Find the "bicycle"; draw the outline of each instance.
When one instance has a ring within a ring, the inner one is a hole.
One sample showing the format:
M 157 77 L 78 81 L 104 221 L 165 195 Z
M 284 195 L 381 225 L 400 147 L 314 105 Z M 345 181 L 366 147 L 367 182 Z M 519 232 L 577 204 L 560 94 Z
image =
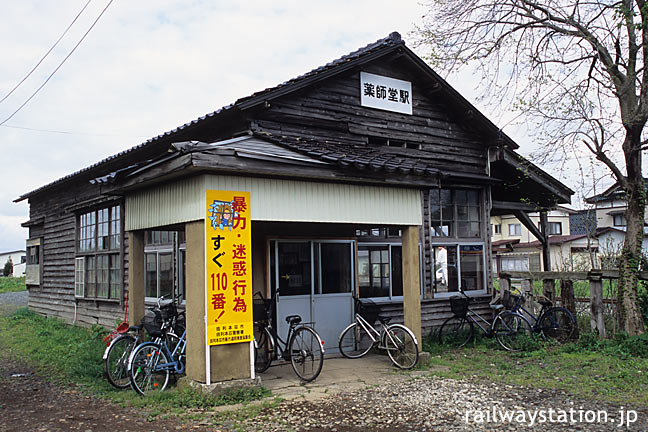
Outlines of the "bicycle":
M 376 305 L 368 300 L 360 300 L 354 297 L 356 311 L 353 323 L 344 329 L 339 336 L 338 347 L 343 356 L 352 359 L 364 357 L 373 347 L 386 350 L 389 357 L 395 366 L 402 369 L 411 369 L 417 364 L 419 355 L 418 343 L 412 331 L 403 324 L 389 324 L 390 318 L 381 316 L 377 314 L 372 315 L 368 313 L 369 308 L 375 310 Z M 377 319 L 380 323 L 380 333 L 372 326 Z
M 129 326 L 127 331 L 112 339 L 106 348 L 102 357 L 104 364 L 105 375 L 110 384 L 117 388 L 122 389 L 130 386 L 127 370 L 128 359 L 133 349 L 143 342 L 143 337 L 142 330 L 146 328 L 141 324 L 137 326 Z M 174 303 L 169 303 L 165 305 L 160 305 L 165 297 L 160 297 L 157 301 L 157 306 L 148 309 L 154 315 L 148 328 L 154 328 L 153 332 L 156 333 L 163 328 L 170 328 L 169 337 L 173 337 L 177 340 L 177 333 L 184 331 L 184 324 L 180 319 L 184 312 L 179 314 Z M 148 332 L 150 337 L 153 336 Z
M 572 338 L 576 327 L 576 320 L 568 309 L 563 307 L 553 306 L 553 302 L 542 295 L 538 300 L 542 307 L 538 317 L 522 306 L 525 296 L 522 291 L 519 296 L 511 295 L 513 302 L 512 308 L 499 314 L 493 321 L 493 331 L 499 344 L 508 351 L 518 351 L 524 347 L 525 341 L 532 333 L 539 333 L 543 339 L 553 339 L 559 342 L 564 342 Z M 533 321 L 533 325 L 529 322 L 530 317 Z
M 289 326 L 288 333 L 284 342 L 272 326 L 272 305 L 274 296 L 271 300 L 266 300 L 261 293 L 257 292 L 261 300 L 253 300 L 254 328 L 255 371 L 260 374 L 269 368 L 273 360 L 283 359 L 290 362 L 295 373 L 302 382 L 310 382 L 316 379 L 320 373 L 323 365 L 324 355 L 324 344 L 314 328 L 307 324 L 301 322 L 302 318 L 298 315 L 290 315 L 285 318 Z
M 492 324 L 470 308 L 470 303 L 474 300 L 462 291 L 458 292 L 463 296 L 455 296 L 450 298 L 450 305 L 453 316 L 445 320 L 439 329 L 438 338 L 440 344 L 454 348 L 461 348 L 470 342 L 474 337 L 475 325 L 479 328 L 486 337 L 493 337 L 494 335 Z M 490 307 L 495 311 L 500 311 L 505 308 L 503 304 L 491 304 Z
M 184 362 L 186 347 L 186 329 L 177 340 L 169 328 L 154 336 L 159 336 L 158 342 L 144 342 L 137 346 L 132 352 L 128 360 L 128 374 L 131 387 L 139 394 L 144 395 L 148 393 L 164 391 L 168 385 L 171 373 L 175 374 L 183 374 L 185 370 Z

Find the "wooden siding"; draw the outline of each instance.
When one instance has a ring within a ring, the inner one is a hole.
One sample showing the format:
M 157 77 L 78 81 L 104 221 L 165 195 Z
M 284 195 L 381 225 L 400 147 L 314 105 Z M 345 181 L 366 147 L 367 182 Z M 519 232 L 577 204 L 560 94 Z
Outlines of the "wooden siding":
M 143 229 L 176 224 L 205 218 L 205 189 L 251 191 L 251 208 L 252 220 L 301 222 L 348 223 L 390 225 L 421 225 L 421 217 L 419 192 L 414 189 L 394 188 L 343 184 L 214 175 L 203 175 L 134 193 L 126 197 L 126 230 Z
M 450 304 L 449 299 L 421 300 L 421 311 L 422 333 L 424 337 L 434 334 L 446 319 L 450 318 L 453 314 L 450 309 Z M 380 315 L 391 318 L 391 323 L 403 323 L 403 303 L 386 303 L 377 305 Z M 492 321 L 492 313 L 489 303 L 491 299 L 490 296 L 475 297 L 469 308 L 488 321 Z
M 363 70 L 373 73 L 412 82 L 413 115 L 408 115 L 364 107 L 360 107 L 360 82 L 359 71 L 326 81 L 316 88 L 289 95 L 272 102 L 269 108 L 250 117 L 252 129 L 275 134 L 323 140 L 339 140 L 360 145 L 367 144 L 368 137 L 398 140 L 421 145 L 422 156 L 434 160 L 437 169 L 450 172 L 486 174 L 486 152 L 487 144 L 467 124 L 466 113 L 454 113 L 449 101 L 444 100 L 437 94 L 425 90 L 427 84 L 404 72 L 396 65 L 372 65 Z
M 28 305 L 33 311 L 46 316 L 58 317 L 71 324 L 76 319 L 77 324 L 89 326 L 95 323 L 111 328 L 122 313 L 122 303 L 120 299 L 108 300 L 75 299 L 74 295 L 76 243 L 76 214 L 66 208 L 99 196 L 99 189 L 86 183 L 80 182 L 73 185 L 68 185 L 65 189 L 39 196 L 30 198 L 30 219 L 44 218 L 43 223 L 29 228 L 29 238 L 41 237 L 42 277 L 39 285 L 28 285 L 29 295 Z M 127 289 L 127 271 L 124 270 L 124 289 Z

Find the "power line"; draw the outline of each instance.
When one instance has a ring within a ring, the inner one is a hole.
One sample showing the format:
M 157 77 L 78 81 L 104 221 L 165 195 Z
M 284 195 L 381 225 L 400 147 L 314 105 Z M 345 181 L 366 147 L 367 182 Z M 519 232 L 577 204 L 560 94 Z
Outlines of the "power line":
M 93 0 L 88 0 L 87 2 L 61 35 L 46 53 L 21 81 L 17 84 L 1 99 L 0 98 L 0 103 L 7 99 L 24 81 L 28 79 L 31 75 L 58 44 L 67 33 L 74 24 L 90 3 Z
M 106 11 L 111 4 L 112 4 L 113 0 L 110 0 L 103 10 L 88 29 L 77 43 L 70 52 L 60 63 L 56 68 L 47 78 L 26 101 L 22 104 L 8 117 L 0 123 L 0 127 L 3 125 L 12 118 L 46 85 L 53 76 L 62 66 L 67 60 L 71 56 L 93 28 Z
M 96 136 L 110 137 L 125 138 L 149 138 L 145 135 L 124 135 L 114 134 L 92 133 L 88 132 L 68 131 L 45 129 L 35 128 L 20 126 L 3 124 L 2 127 L 23 130 L 30 131 L 51 133 L 71 135 Z

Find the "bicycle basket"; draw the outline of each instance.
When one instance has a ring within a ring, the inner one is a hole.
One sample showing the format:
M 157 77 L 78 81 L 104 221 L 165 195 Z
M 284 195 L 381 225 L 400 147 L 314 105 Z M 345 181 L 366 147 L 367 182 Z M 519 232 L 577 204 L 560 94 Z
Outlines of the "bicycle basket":
M 519 297 L 519 296 L 513 294 L 512 295 L 510 291 L 505 291 L 501 302 L 507 310 L 508 309 L 513 309 L 517 304 Z
M 160 310 L 163 321 L 167 321 L 174 317 L 178 315 L 176 304 L 172 302 L 165 305 L 160 306 Z
M 159 312 L 155 313 L 151 311 L 147 311 L 145 315 L 142 320 L 142 324 L 147 333 L 152 337 L 158 337 L 162 335 L 162 328 L 161 330 L 162 322 L 162 318 Z
M 380 310 L 378 306 L 372 301 L 364 299 L 356 301 L 356 312 L 364 318 L 369 324 L 373 325 L 377 320 L 379 316 Z
M 253 299 L 253 321 L 258 322 L 263 322 L 268 320 L 267 301 L 264 299 Z
M 450 304 L 451 310 L 453 314 L 461 317 L 466 316 L 468 309 L 469 304 L 471 299 L 461 296 L 455 296 L 450 298 Z

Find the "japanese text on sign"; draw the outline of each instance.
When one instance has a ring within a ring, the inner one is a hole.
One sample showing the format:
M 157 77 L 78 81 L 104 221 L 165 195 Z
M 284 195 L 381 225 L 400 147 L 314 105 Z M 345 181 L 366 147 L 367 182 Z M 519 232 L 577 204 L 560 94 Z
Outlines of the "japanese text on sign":
M 253 331 L 252 319 L 251 246 L 250 196 L 249 192 L 211 191 L 207 190 L 206 195 L 206 278 L 207 320 L 207 344 L 214 345 L 252 341 Z
M 412 114 L 412 95 L 411 82 L 386 77 L 365 72 L 360 72 L 360 81 L 361 105 L 374 108 L 407 114 Z

